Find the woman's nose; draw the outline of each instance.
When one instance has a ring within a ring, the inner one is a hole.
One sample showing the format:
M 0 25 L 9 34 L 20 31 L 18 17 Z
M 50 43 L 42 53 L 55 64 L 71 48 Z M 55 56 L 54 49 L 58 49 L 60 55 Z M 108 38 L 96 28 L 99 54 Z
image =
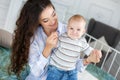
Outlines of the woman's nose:
M 50 23 L 52 26 L 55 22 L 55 19 L 53 18 L 50 19 Z

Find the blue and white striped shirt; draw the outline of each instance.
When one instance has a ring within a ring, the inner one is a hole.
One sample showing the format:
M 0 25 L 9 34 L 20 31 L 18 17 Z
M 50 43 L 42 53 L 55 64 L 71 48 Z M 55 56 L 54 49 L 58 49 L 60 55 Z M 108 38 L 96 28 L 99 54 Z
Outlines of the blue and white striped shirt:
M 65 33 L 61 35 L 60 34 L 58 44 L 58 48 L 56 48 L 53 52 L 55 53 L 51 55 L 50 64 L 51 65 L 52 65 L 58 68 L 59 69 L 66 70 L 64 71 L 74 70 L 76 67 L 76 61 L 81 58 L 80 57 L 81 53 L 83 53 L 87 55 L 89 55 L 93 49 L 94 48 L 90 47 L 85 38 L 84 36 L 83 38 L 83 36 L 78 39 L 72 39 L 66 34 L 68 33 Z
M 29 56 L 29 60 L 30 72 L 26 79 L 27 80 L 44 80 L 46 79 L 47 71 L 47 67 L 49 63 L 49 58 L 45 58 L 42 54 L 43 50 L 45 46 L 47 37 L 43 30 L 44 29 L 40 26 L 37 30 L 35 34 L 35 35 L 34 39 L 31 40 L 32 42 L 30 46 Z M 66 25 L 59 22 L 57 32 L 58 30 L 59 35 L 60 35 L 65 32 L 66 32 Z M 78 71 L 80 71 L 84 70 L 86 66 L 83 66 L 82 60 L 78 60 L 76 67 Z

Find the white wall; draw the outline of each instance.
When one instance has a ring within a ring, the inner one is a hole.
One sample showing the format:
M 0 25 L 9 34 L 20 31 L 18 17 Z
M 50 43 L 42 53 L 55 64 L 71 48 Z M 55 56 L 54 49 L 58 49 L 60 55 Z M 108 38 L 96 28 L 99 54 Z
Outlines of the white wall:
M 16 26 L 14 25 L 17 23 L 15 23 L 19 14 L 19 12 L 21 8 L 21 7 L 25 1 L 26 0 L 0 0 L 0 28 L 4 29 L 12 33 L 13 33 L 13 29 L 14 30 Z
M 16 21 L 21 7 L 23 2 L 22 0 L 11 0 L 10 3 L 10 4 L 7 16 L 5 17 L 7 17 L 5 22 L 4 29 L 10 32 L 14 32 L 13 31 L 15 27 Z
M 5 22 L 7 17 L 6 16 L 8 13 L 9 6 L 10 2 L 10 0 L 0 0 L 0 28 L 4 28 Z
M 90 18 L 95 18 L 95 19 L 105 23 L 114 27 L 118 29 L 120 29 L 120 17 L 119 15 L 120 11 L 119 7 L 120 9 L 120 0 L 51 0 L 53 3 L 55 7 L 58 14 L 59 20 L 65 23 L 67 23 L 68 18 L 74 14 L 78 13 L 79 14 L 83 15 L 87 20 L 88 22 Z M 0 0 L 0 28 L 8 30 L 9 32 L 13 32 L 13 31 L 15 27 L 15 23 L 21 7 L 26 0 Z
M 54 4 L 60 18 L 60 20 L 66 23 L 69 17 L 73 15 L 74 14 L 78 13 L 82 15 L 89 21 L 90 18 L 95 18 L 95 19 L 104 23 L 112 26 L 116 28 L 120 29 L 120 15 L 119 17 L 120 11 L 120 0 L 74 0 L 76 1 L 72 0 L 64 0 L 60 1 L 56 0 L 52 0 L 53 4 Z M 63 10 L 64 5 L 65 7 Z

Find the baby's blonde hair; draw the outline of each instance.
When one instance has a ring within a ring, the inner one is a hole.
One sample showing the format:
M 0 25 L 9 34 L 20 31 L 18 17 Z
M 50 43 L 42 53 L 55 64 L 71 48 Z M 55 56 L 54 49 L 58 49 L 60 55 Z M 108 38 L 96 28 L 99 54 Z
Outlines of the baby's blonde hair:
M 72 16 L 68 21 L 69 23 L 71 20 L 80 21 L 84 21 L 86 25 L 86 20 L 85 19 L 82 15 L 78 14 L 76 14 Z

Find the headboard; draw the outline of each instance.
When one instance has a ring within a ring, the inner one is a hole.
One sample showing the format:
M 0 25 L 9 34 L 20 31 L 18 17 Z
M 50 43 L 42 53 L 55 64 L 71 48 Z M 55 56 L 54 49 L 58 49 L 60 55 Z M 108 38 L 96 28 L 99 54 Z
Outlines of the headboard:
M 120 31 L 114 28 L 113 27 L 98 21 L 96 21 L 96 20 L 92 18 L 89 23 L 88 25 L 87 32 L 89 34 L 94 37 L 98 39 L 99 38 L 102 36 L 104 36 L 106 41 L 107 41 L 107 42 L 111 47 L 115 48 L 120 40 Z

